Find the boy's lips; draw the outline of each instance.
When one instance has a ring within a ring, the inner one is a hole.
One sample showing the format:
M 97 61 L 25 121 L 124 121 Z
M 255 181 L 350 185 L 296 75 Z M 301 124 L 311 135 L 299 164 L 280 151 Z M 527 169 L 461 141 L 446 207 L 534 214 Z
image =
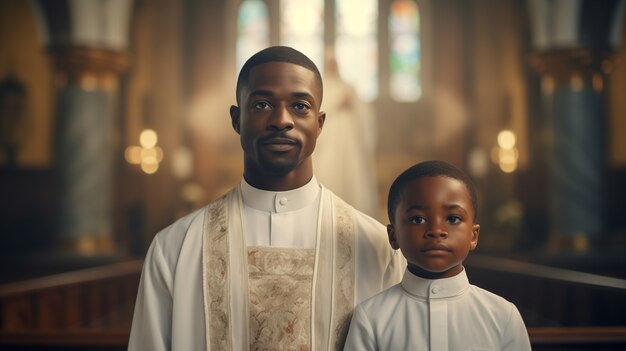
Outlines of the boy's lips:
M 428 246 L 422 249 L 421 251 L 424 252 L 430 252 L 434 253 L 439 252 L 451 252 L 452 250 L 446 246 L 444 245 L 431 245 L 433 246 Z

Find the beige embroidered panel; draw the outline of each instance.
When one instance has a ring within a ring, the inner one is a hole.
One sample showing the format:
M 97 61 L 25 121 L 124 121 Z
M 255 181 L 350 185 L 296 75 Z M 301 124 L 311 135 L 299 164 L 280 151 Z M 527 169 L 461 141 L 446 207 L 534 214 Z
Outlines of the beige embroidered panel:
M 335 310 L 334 314 L 335 326 L 334 345 L 336 350 L 342 350 L 347 335 L 354 305 L 355 269 L 355 237 L 354 239 L 355 228 L 354 219 L 352 215 L 352 208 L 341 200 L 337 199 L 337 203 L 335 207 L 337 214 L 336 219 L 337 233 L 336 237 L 335 268 L 334 276 L 335 281 L 334 296 Z
M 208 206 L 205 215 L 205 233 L 209 233 L 203 238 L 208 241 L 203 245 L 206 252 L 203 256 L 205 271 L 204 284 L 211 289 L 205 289 L 205 318 L 208 322 L 207 344 L 211 350 L 227 350 L 231 349 L 230 301 L 229 276 L 228 246 L 227 219 L 224 203 L 226 197 L 222 197 Z
M 311 293 L 315 254 L 314 249 L 287 249 L 263 247 L 248 247 L 248 254 L 250 313 L 250 350 L 310 350 Z

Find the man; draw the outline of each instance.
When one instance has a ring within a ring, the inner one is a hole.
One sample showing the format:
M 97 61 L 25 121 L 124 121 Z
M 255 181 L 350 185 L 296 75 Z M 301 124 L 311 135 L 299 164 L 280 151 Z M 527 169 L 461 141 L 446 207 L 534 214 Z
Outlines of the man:
M 233 128 L 239 134 L 244 154 L 244 177 L 239 185 L 207 206 L 181 219 L 157 234 L 147 254 L 136 304 L 130 339 L 129 350 L 201 350 L 284 349 L 317 350 L 342 348 L 354 305 L 400 281 L 405 265 L 403 258 L 386 245 L 386 232 L 382 224 L 355 210 L 318 183 L 314 177 L 311 156 L 326 117 L 320 110 L 322 98 L 322 82 L 320 74 L 313 62 L 300 52 L 287 47 L 271 47 L 254 54 L 242 67 L 237 84 L 237 105 L 230 108 Z

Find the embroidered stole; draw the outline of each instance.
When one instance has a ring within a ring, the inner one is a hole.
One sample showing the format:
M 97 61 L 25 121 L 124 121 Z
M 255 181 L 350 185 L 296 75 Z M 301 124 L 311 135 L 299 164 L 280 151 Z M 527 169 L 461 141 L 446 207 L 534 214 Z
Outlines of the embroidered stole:
M 243 230 L 243 204 L 239 186 L 206 207 L 202 252 L 204 312 L 206 324 L 206 342 L 208 350 L 248 350 L 259 333 L 271 333 L 269 340 L 275 337 L 282 339 L 288 349 L 301 349 L 303 338 L 290 329 L 288 318 L 283 320 L 287 333 L 279 337 L 278 325 L 264 325 L 265 331 L 257 325 L 250 326 L 250 321 L 254 322 L 256 307 L 249 304 L 263 298 L 263 287 L 259 285 L 259 274 L 276 274 L 269 267 L 261 263 L 266 268 L 259 268 L 257 259 L 270 257 L 272 248 L 246 248 Z M 285 261 L 302 260 L 313 263 L 312 279 L 309 284 L 299 285 L 310 291 L 298 292 L 300 296 L 312 299 L 305 304 L 311 306 L 309 313 L 294 311 L 299 318 L 310 314 L 310 321 L 291 325 L 296 328 L 309 328 L 308 335 L 299 333 L 309 340 L 309 346 L 303 349 L 318 350 L 330 350 L 341 349 L 345 341 L 354 304 L 355 270 L 355 223 L 351 207 L 322 186 L 318 221 L 316 247 L 312 257 L 307 260 L 307 253 L 311 255 L 311 250 L 285 249 Z M 280 318 L 286 318 L 286 313 L 278 312 L 273 316 L 263 319 L 263 323 L 279 323 Z M 293 277 L 310 277 L 310 272 L 303 270 L 286 272 Z M 255 345 L 255 349 L 276 348 L 280 345 Z M 249 259 L 256 260 L 249 267 Z M 249 288 L 254 288 L 253 292 L 249 296 Z M 249 335 L 252 328 L 255 335 Z M 297 307 L 298 302 L 291 301 Z

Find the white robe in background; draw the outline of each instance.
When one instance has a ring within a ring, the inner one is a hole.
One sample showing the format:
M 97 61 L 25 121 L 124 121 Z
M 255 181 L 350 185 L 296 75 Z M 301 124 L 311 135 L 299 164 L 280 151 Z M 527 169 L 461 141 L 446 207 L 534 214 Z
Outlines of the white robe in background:
M 206 239 L 210 232 L 229 239 L 227 249 L 231 256 L 226 259 L 232 281 L 225 285 L 227 299 L 218 301 L 223 305 L 227 321 L 230 347 L 235 350 L 245 350 L 249 348 L 247 333 L 249 317 L 246 313 L 249 301 L 248 290 L 241 288 L 247 284 L 247 254 L 250 226 L 246 221 L 252 211 L 258 210 L 259 204 L 243 202 L 242 192 L 250 196 L 246 184 L 242 184 L 211 204 L 179 220 L 156 235 L 146 256 L 135 309 L 129 345 L 129 350 L 206 350 L 213 341 L 207 331 L 215 327 L 206 323 L 207 318 L 221 323 L 220 318 L 215 318 L 215 307 L 210 303 L 213 286 L 213 280 L 222 278 L 213 271 L 211 251 L 220 249 Z M 332 296 L 323 296 L 324 303 L 315 304 L 319 294 L 333 295 L 349 281 L 353 282 L 350 313 L 354 305 L 399 282 L 406 262 L 400 254 L 389 247 L 384 226 L 375 220 L 347 206 L 337 207 L 336 204 L 343 202 L 312 179 L 318 189 L 313 208 L 305 201 L 298 200 L 311 186 L 296 191 L 276 193 L 269 197 L 276 205 L 270 214 L 257 213 L 257 221 L 271 224 L 273 215 L 283 221 L 280 230 L 285 232 L 284 226 L 294 226 L 290 229 L 295 236 L 301 234 L 299 228 L 315 228 L 315 273 L 313 282 L 317 287 L 313 293 L 312 308 L 315 313 L 312 336 L 315 350 L 334 349 L 331 335 L 343 316 L 333 317 L 332 307 L 340 302 Z M 336 223 L 340 218 L 351 218 L 351 222 L 346 224 L 354 230 L 353 242 L 347 246 L 354 247 L 351 279 L 324 273 L 337 268 L 333 265 L 336 246 L 322 238 L 334 233 L 336 227 L 347 223 Z M 276 210 L 283 197 L 294 199 L 293 203 L 300 203 L 295 210 L 315 211 L 315 216 L 306 223 L 282 218 Z M 282 244 L 300 248 L 310 246 L 306 240 L 291 242 L 282 240 Z M 336 208 L 347 208 L 350 216 L 338 217 Z M 259 235 L 266 236 L 273 231 L 260 224 Z M 320 323 L 320 315 L 327 317 L 332 323 Z M 254 245 L 262 245 L 264 239 Z
M 401 283 L 359 304 L 355 309 L 344 350 L 424 350 L 437 351 L 460 350 L 498 350 L 521 351 L 531 350 L 528 334 L 520 314 L 515 306 L 503 298 L 469 283 L 465 270 L 453 277 L 434 280 L 425 279 L 415 276 L 407 270 Z
M 329 73 L 324 78 L 324 100 L 322 108 L 326 113 L 326 118 L 323 130 L 319 137 L 317 145 L 313 155 L 316 176 L 321 183 L 355 208 L 375 218 L 380 216 L 377 178 L 376 173 L 376 155 L 377 135 L 376 122 L 373 108 L 359 98 L 356 91 L 336 74 Z

